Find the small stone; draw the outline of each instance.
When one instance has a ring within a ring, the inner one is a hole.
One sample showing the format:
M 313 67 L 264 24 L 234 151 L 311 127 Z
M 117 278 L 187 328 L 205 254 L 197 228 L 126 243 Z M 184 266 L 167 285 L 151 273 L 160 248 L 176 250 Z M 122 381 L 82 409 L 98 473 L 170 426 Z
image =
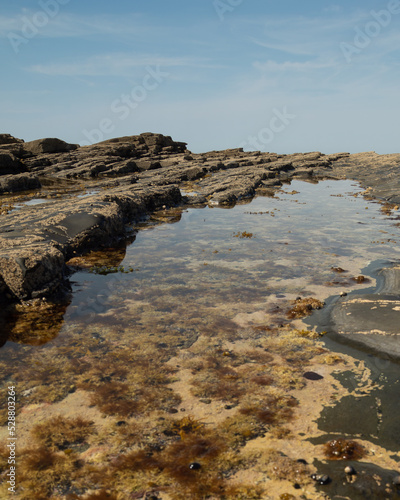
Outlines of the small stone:
M 343 297 L 347 296 L 347 293 L 343 291 L 341 293 L 340 291 L 340 296 Z
M 323 475 L 319 477 L 318 482 L 322 485 L 326 485 L 330 483 L 331 482 L 331 478 L 327 475 Z
M 192 470 L 197 470 L 201 469 L 201 464 L 196 462 L 194 462 L 190 464 L 189 467 Z
M 312 474 L 311 477 L 312 479 L 322 485 L 326 485 L 330 483 L 331 482 L 331 478 L 327 475 L 316 474 Z
M 305 465 L 308 465 L 307 461 L 304 459 L 298 459 L 297 462 Z
M 392 483 L 393 481 L 393 485 L 398 486 L 400 486 L 400 475 L 399 475 L 395 477 L 394 476 Z
M 355 467 L 350 466 L 346 466 L 344 470 L 344 472 L 348 475 L 356 475 L 357 473 L 355 469 L 353 468 Z
M 199 401 L 204 404 L 211 404 L 212 402 L 212 400 L 210 399 L 200 399 Z
M 294 486 L 294 488 L 298 490 L 299 489 L 301 489 L 301 486 L 297 483 L 295 483 Z
M 318 380 L 322 380 L 324 377 L 315 372 L 309 371 L 310 372 L 305 372 L 302 376 L 308 380 L 314 380 L 314 381 Z

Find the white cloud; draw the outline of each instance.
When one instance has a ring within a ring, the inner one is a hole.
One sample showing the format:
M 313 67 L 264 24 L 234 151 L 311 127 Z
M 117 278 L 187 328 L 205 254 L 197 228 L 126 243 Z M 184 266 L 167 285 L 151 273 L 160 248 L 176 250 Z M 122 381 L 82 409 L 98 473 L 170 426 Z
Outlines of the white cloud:
M 123 17 L 114 15 L 108 15 L 78 16 L 62 10 L 62 6 L 60 12 L 54 16 L 47 16 L 49 21 L 42 26 L 38 27 L 39 35 L 43 37 L 50 38 L 86 37 L 94 35 L 115 36 L 133 35 L 144 33 L 149 33 L 156 30 L 156 27 L 146 26 L 140 15 L 134 14 L 129 14 Z M 39 9 L 35 11 L 33 10 L 23 9 L 23 12 L 14 16 L 0 16 L 0 36 L 6 36 L 12 32 L 19 34 L 31 23 L 36 26 L 35 17 L 40 13 L 42 21 L 45 14 L 43 10 Z
M 274 73 L 277 72 L 287 72 L 289 71 L 300 72 L 318 70 L 330 68 L 334 68 L 337 64 L 333 61 L 321 62 L 315 62 L 311 61 L 301 62 L 285 61 L 287 62 L 280 63 L 270 60 L 263 63 L 257 61 L 253 64 L 256 69 L 266 72 Z
M 164 57 L 148 55 L 140 55 L 136 56 L 120 53 L 108 54 L 97 55 L 87 59 L 72 63 L 54 63 L 34 65 L 26 69 L 31 72 L 38 73 L 50 76 L 132 76 L 132 71 L 141 68 L 148 66 L 159 66 L 164 69 L 174 67 L 195 67 L 212 68 L 218 67 L 211 64 L 205 59 L 197 59 L 186 57 Z

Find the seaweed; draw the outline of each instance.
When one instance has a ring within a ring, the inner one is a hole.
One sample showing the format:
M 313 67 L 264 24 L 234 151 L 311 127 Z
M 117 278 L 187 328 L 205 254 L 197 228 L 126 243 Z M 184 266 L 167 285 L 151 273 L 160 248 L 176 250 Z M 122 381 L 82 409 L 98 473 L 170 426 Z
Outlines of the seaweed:
M 64 450 L 74 444 L 83 443 L 91 433 L 93 430 L 93 422 L 79 417 L 68 419 L 60 415 L 51 418 L 44 422 L 36 425 L 32 428 L 31 433 L 37 440 L 51 450 Z
M 351 440 L 339 439 L 335 439 L 326 443 L 323 448 L 325 457 L 330 460 L 358 460 L 364 457 L 367 453 L 364 447 L 355 441 Z
M 324 305 L 324 303 L 317 299 L 313 298 L 305 298 L 303 299 L 299 298 L 294 301 L 294 306 L 288 311 L 287 316 L 290 319 L 295 319 L 307 317 L 311 314 L 313 310 L 317 309 L 321 309 Z

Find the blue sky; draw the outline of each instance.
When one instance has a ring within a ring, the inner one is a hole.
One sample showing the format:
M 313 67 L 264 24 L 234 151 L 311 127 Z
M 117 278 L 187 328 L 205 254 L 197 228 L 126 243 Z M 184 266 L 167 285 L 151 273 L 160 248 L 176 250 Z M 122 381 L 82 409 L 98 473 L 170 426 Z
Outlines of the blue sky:
M 400 73 L 400 0 L 335 2 L 319 0 L 288 1 L 248 0 L 150 0 L 146 2 L 90 0 L 14 0 L 2 5 L 0 17 L 0 54 L 3 69 L 0 84 L 0 131 L 28 140 L 44 137 L 55 137 L 81 144 L 149 131 L 171 135 L 175 140 L 187 142 L 193 152 L 239 147 L 286 153 L 319 150 L 325 153 L 344 151 L 355 152 L 375 150 L 379 153 L 400 152 L 398 129 L 400 106 L 398 85 Z

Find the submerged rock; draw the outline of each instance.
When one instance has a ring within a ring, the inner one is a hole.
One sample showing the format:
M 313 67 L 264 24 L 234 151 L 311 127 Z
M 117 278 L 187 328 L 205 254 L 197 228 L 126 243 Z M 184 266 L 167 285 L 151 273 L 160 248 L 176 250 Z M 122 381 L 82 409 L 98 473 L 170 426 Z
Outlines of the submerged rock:
M 377 273 L 380 280 L 375 293 L 363 294 L 352 293 L 335 302 L 330 315 L 333 330 L 343 339 L 362 345 L 371 350 L 385 353 L 393 357 L 400 357 L 400 332 L 399 328 L 400 322 L 400 267 L 394 266 L 382 269 Z

